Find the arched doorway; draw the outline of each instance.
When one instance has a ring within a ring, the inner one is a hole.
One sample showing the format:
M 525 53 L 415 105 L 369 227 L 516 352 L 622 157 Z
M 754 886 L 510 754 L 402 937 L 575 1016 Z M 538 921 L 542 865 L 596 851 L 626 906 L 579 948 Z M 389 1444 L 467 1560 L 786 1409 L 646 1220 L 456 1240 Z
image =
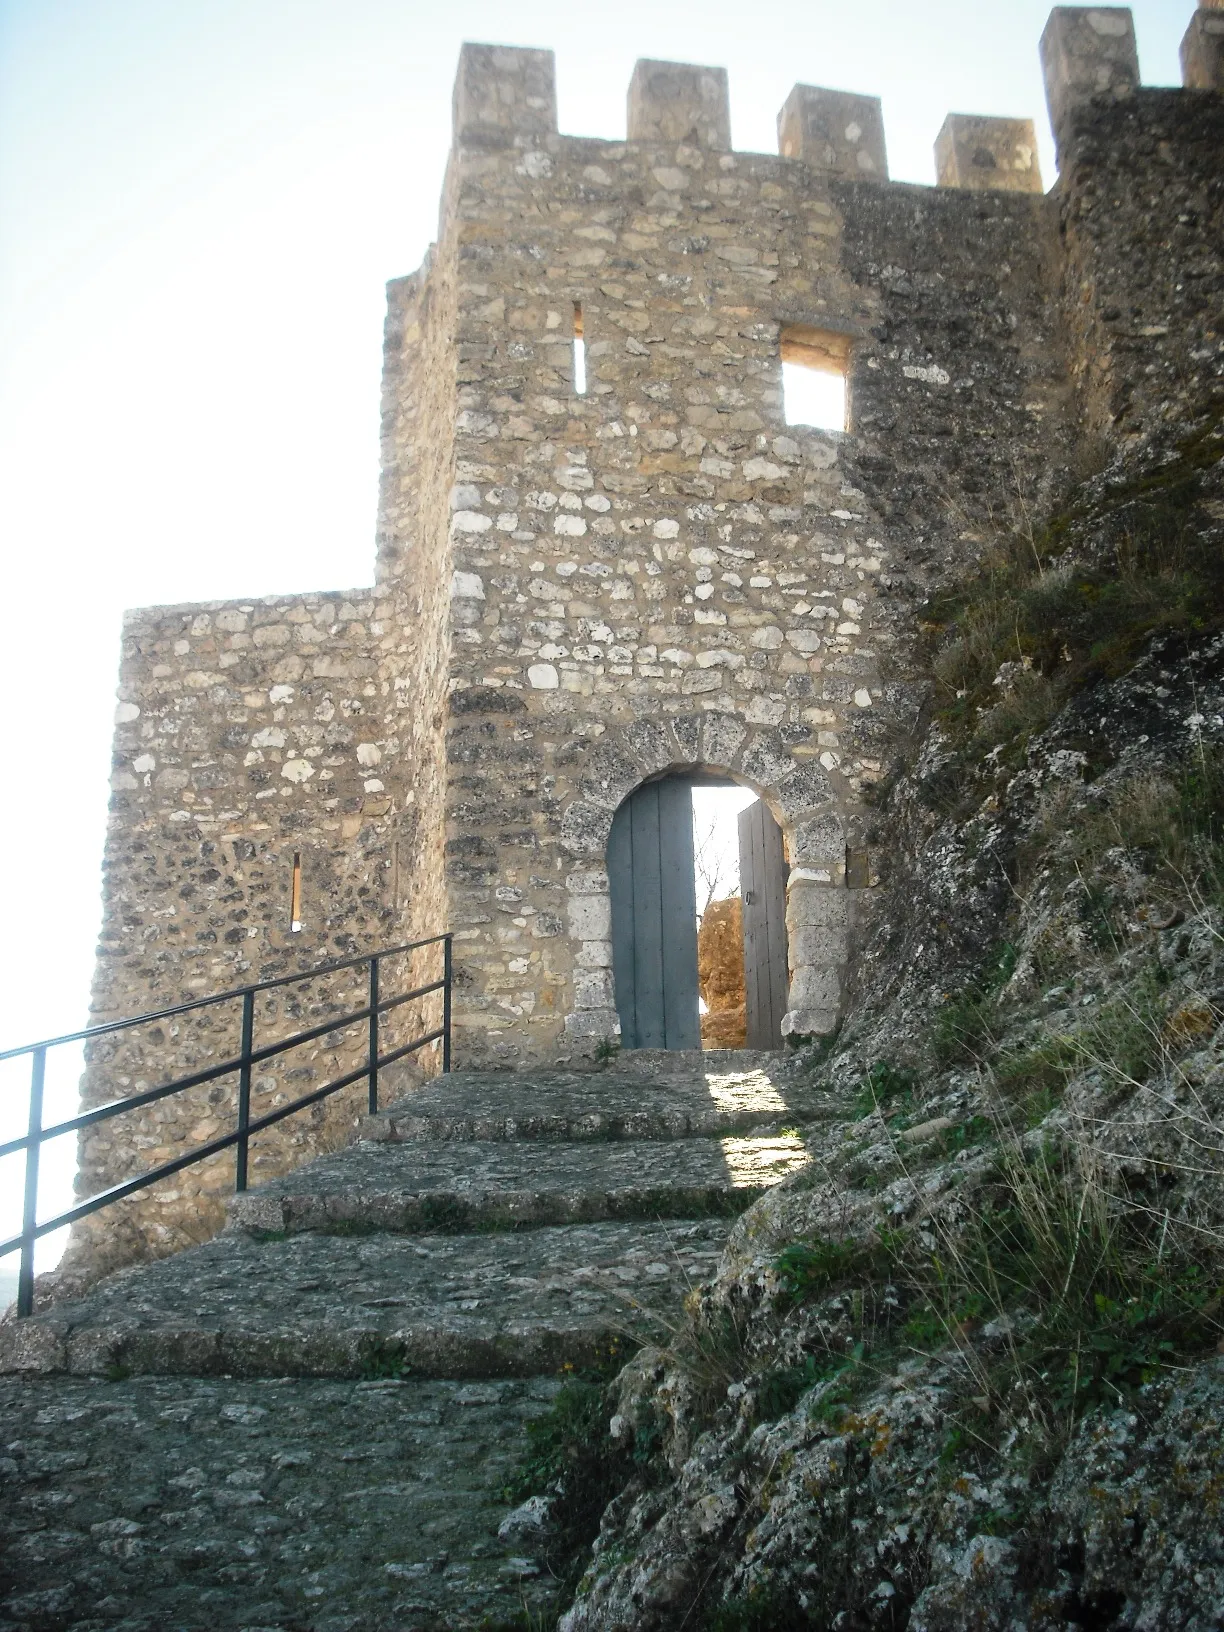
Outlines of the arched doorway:
M 615 999 L 623 1048 L 701 1049 L 702 1039 L 699 999 L 697 923 L 700 911 L 695 876 L 693 786 L 731 789 L 738 786 L 722 776 L 668 774 L 643 783 L 616 809 L 607 846 Z M 741 1014 L 746 1016 L 746 1047 L 766 1050 L 780 1047 L 789 983 L 785 913 L 787 864 L 782 833 L 765 804 L 757 798 L 731 818 L 731 841 L 737 851 L 742 914 L 744 987 Z

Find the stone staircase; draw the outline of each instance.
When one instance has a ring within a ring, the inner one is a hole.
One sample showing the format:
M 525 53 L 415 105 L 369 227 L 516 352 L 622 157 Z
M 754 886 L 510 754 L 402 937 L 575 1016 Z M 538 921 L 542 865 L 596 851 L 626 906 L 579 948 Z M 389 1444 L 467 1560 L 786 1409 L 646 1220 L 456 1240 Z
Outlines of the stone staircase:
M 523 1422 L 547 1408 L 563 1367 L 598 1363 L 668 1329 L 688 1289 L 712 1272 L 735 1214 L 807 1159 L 798 1129 L 819 1111 L 780 1056 L 633 1053 L 600 1073 L 455 1074 L 419 1087 L 363 1127 L 361 1142 L 231 1202 L 229 1228 L 211 1243 L 111 1276 L 82 1297 L 0 1325 L 0 1632 L 264 1631 L 349 1632 L 520 1625 L 548 1608 L 552 1588 L 501 1493 L 523 1450 Z

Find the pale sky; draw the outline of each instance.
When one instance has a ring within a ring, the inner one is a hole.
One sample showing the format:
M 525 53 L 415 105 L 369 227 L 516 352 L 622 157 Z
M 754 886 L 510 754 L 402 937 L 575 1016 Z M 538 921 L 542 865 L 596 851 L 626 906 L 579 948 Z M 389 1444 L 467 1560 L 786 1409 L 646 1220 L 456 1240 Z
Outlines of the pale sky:
M 432 236 L 450 129 L 451 82 L 463 38 L 555 49 L 561 131 L 619 139 L 625 132 L 625 91 L 638 56 L 727 66 L 735 148 L 776 152 L 775 114 L 796 80 L 882 96 L 892 177 L 933 182 L 932 142 L 948 110 L 1037 118 L 1047 186 L 1055 179 L 1037 56 L 1046 0 L 859 0 L 777 0 L 767 9 L 722 1 L 620 0 L 606 6 L 527 0 L 512 8 L 482 0 L 83 0 L 0 0 L 0 520 L 6 616 L 0 670 L 5 709 L 0 826 L 5 934 L 0 945 L 0 1047 L 84 1024 L 97 928 L 109 750 L 121 611 L 131 605 L 358 586 L 372 579 L 384 281 L 416 268 Z M 1194 9 L 1188 0 L 1141 0 L 1133 7 L 1145 84 L 1178 84 L 1177 45 Z M 0 1137 L 24 1110 L 24 1089 L 0 1068 Z M 20 1175 L 0 1164 L 0 1232 Z M 63 1067 L 51 1108 L 71 1109 L 75 1067 Z M 48 1175 L 56 1199 L 66 1198 L 68 1165 L 61 1158 Z

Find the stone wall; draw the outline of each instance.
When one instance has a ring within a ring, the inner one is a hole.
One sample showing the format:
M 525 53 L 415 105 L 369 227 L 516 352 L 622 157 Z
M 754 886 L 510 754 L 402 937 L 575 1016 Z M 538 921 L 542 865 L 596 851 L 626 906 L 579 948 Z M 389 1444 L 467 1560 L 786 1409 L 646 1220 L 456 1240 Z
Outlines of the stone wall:
M 1219 156 L 1224 147 L 1224 98 L 1219 91 L 1137 89 L 1127 99 L 1079 108 L 1067 131 L 1063 186 L 1059 196 L 1059 230 L 1065 249 L 1065 298 L 1073 345 L 1069 371 L 1080 386 L 1093 432 L 1106 449 L 1130 449 L 1167 425 L 1189 418 L 1222 384 L 1221 312 L 1224 308 L 1224 189 Z
M 93 995 L 94 1023 L 166 1007 L 403 940 L 412 927 L 411 888 L 418 869 L 412 829 L 400 838 L 401 812 L 387 791 L 381 761 L 398 750 L 382 666 L 402 636 L 392 595 L 367 589 L 348 593 L 152 609 L 130 615 L 125 623 L 104 888 L 104 925 Z M 234 1128 L 237 1079 L 232 1075 L 87 1129 L 81 1138 L 79 1192 L 87 1195 Z M 87 1221 L 76 1230 L 68 1261 L 128 1258 L 137 1247 L 161 1252 L 216 1232 L 233 1179 L 233 1152 L 227 1152 Z M 240 1038 L 240 1002 L 99 1039 L 90 1048 L 81 1100 L 89 1108 L 235 1056 Z M 251 1182 L 272 1176 L 350 1138 L 366 1091 L 360 1084 L 254 1138 Z M 272 1109 L 362 1062 L 365 1030 L 356 1025 L 266 1063 L 253 1077 L 253 1114 Z M 356 971 L 266 995 L 257 1006 L 256 1041 L 265 1043 L 362 1005 L 365 973 Z M 290 929 L 294 857 L 301 858 L 301 932 Z M 402 1010 L 386 1022 L 389 1040 L 406 1021 Z
M 376 590 L 143 612 L 127 624 L 95 1017 L 101 1020 L 454 927 L 457 1065 L 587 1061 L 616 1034 L 605 848 L 615 808 L 647 776 L 696 769 L 724 773 L 759 791 L 783 829 L 789 865 L 790 1034 L 828 1032 L 847 1004 L 854 931 L 872 891 L 847 887 L 847 849 L 859 856 L 853 883 L 874 877 L 871 790 L 925 705 L 918 616 L 923 599 L 1011 526 L 1030 522 L 1080 470 L 1209 394 L 1220 368 L 1219 10 L 1199 12 L 1186 39 L 1188 92 L 1142 90 L 1128 12 L 1057 7 L 1041 44 L 1063 174 L 1043 196 L 1028 122 L 950 115 L 938 137 L 939 187 L 892 184 L 877 100 L 798 84 L 779 113 L 779 156 L 733 153 L 723 70 L 643 61 L 630 89 L 625 142 L 558 134 L 551 53 L 465 45 L 437 241 L 419 272 L 389 285 Z M 229 1083 L 83 1138 L 82 1188 L 92 1189 L 229 1123 Z M 234 1017 L 215 1009 L 194 1026 L 94 1049 L 85 1089 L 91 1104 L 220 1057 L 233 1045 Z M 131 1209 L 131 1242 L 157 1249 L 216 1227 L 229 1161 L 175 1180 Z M 849 432 L 785 424 L 782 353 L 846 361 Z M 257 1178 L 349 1135 L 358 1090 L 258 1142 Z M 259 1083 L 266 1098 L 360 1058 L 358 1043 L 328 1038 L 325 1048 Z M 304 930 L 287 929 L 292 855 L 305 879 Z M 324 1013 L 348 992 L 320 985 L 301 1012 Z M 573 341 L 581 324 L 588 389 L 576 388 Z

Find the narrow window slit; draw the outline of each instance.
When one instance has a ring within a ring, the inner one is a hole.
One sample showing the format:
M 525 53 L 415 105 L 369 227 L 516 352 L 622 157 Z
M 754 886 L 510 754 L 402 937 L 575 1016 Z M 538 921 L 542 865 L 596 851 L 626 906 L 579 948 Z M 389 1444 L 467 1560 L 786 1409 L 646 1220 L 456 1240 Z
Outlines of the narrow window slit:
M 849 342 L 846 336 L 800 324 L 783 326 L 780 336 L 780 349 L 785 421 L 789 424 L 841 432 L 848 429 L 847 376 Z
M 295 853 L 293 859 L 291 894 L 291 916 L 290 929 L 291 933 L 299 933 L 302 929 L 301 898 L 301 862 L 300 853 Z
M 586 362 L 583 317 L 581 303 L 575 302 L 573 308 L 573 361 L 574 389 L 576 394 L 587 394 Z

